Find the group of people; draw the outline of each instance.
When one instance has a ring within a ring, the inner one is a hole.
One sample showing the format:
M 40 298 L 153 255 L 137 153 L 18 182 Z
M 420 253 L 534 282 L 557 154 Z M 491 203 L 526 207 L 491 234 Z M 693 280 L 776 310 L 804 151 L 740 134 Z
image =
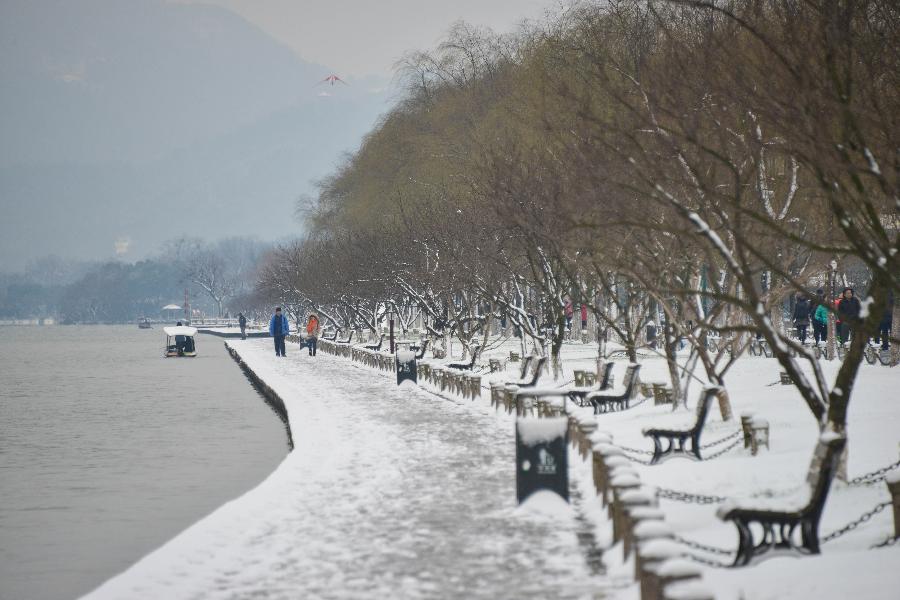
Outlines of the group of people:
M 567 295 L 565 298 L 564 312 L 566 323 L 566 330 L 571 332 L 575 309 L 573 302 Z M 587 316 L 588 314 L 587 305 L 580 304 L 581 330 L 587 330 Z
M 814 341 L 816 345 L 827 340 L 827 325 L 829 310 L 823 289 L 817 289 L 815 298 L 811 301 L 805 294 L 797 293 L 793 315 L 793 320 L 800 343 L 804 345 L 807 335 L 807 328 L 812 324 Z M 841 344 L 850 340 L 854 327 L 861 317 L 861 304 L 852 287 L 846 287 L 834 305 L 837 315 L 835 332 Z M 888 350 L 894 300 L 892 294 L 889 298 L 879 326 L 879 332 L 875 343 L 880 343 L 882 349 Z
M 285 337 L 290 334 L 290 327 L 288 319 L 282 312 L 281 307 L 276 307 L 274 314 L 270 320 L 269 327 L 269 333 L 273 337 L 274 341 L 276 356 L 285 356 Z M 321 333 L 321 328 L 319 318 L 315 313 L 311 313 L 306 320 L 304 343 L 309 352 L 309 356 L 316 356 L 317 340 Z

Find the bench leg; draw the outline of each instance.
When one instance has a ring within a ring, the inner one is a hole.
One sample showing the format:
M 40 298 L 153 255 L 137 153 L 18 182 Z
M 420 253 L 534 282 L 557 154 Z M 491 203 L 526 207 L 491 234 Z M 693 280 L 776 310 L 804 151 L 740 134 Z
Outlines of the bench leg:
M 652 465 L 658 464 L 662 458 L 663 454 L 661 443 L 659 436 L 653 436 L 654 451 L 650 463 Z M 671 449 L 671 443 L 670 446 Z
M 691 437 L 691 449 L 690 451 L 695 457 L 698 461 L 703 461 L 700 453 L 700 449 L 699 432 Z

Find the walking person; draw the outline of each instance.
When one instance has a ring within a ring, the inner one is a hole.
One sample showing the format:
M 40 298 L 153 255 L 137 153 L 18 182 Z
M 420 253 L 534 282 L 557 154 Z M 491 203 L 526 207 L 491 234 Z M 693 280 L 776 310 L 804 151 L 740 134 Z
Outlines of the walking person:
M 878 335 L 875 340 L 876 345 L 880 342 L 882 350 L 889 350 L 889 343 L 892 326 L 892 320 L 895 301 L 893 290 L 889 290 L 888 294 L 886 306 L 880 322 Z
M 269 331 L 274 340 L 276 356 L 285 356 L 285 337 L 290 331 L 288 319 L 282 314 L 281 307 L 276 307 L 275 312 L 270 321 L 269 327 Z
M 813 316 L 813 328 L 815 342 L 817 346 L 821 340 L 823 343 L 827 341 L 827 332 L 828 310 L 824 297 L 824 293 L 821 289 L 816 291 L 818 300 Z
M 838 313 L 840 317 L 841 344 L 845 343 L 850 340 L 851 331 L 851 327 L 855 325 L 861 310 L 861 306 L 859 300 L 855 297 L 853 288 L 847 286 L 843 291 L 841 300 L 838 306 Z
M 824 342 L 827 338 L 827 308 L 825 307 L 824 290 L 820 288 L 816 290 L 816 296 L 811 305 L 810 310 L 811 322 L 813 329 L 814 342 L 817 346 L 820 341 Z
M 245 316 L 241 313 L 239 313 L 238 321 L 240 329 L 241 335 L 241 339 L 244 340 L 246 339 L 246 327 L 247 321 Z
M 308 318 L 306 329 L 307 337 L 307 345 L 309 349 L 309 356 L 316 356 L 317 339 L 319 336 L 321 331 L 318 317 L 315 313 L 311 313 Z
M 798 293 L 796 299 L 793 317 L 793 321 L 797 331 L 797 335 L 801 344 L 804 345 L 810 320 L 810 300 L 803 295 Z

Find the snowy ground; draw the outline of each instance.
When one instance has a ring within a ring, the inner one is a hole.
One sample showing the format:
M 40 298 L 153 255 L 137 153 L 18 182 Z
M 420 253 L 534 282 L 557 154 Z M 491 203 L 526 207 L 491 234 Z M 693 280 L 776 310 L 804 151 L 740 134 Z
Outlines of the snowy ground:
M 740 359 L 725 379 L 736 417 L 748 410 L 770 421 L 771 450 L 754 457 L 741 446 L 713 460 L 699 463 L 676 458 L 654 467 L 633 463 L 643 483 L 690 493 L 740 498 L 774 496 L 778 498 L 797 489 L 804 482 L 818 434 L 816 423 L 793 386 L 780 386 L 778 363 L 773 359 L 750 357 Z M 705 568 L 704 578 L 719 600 L 847 599 L 892 600 L 900 596 L 900 543 L 886 549 L 869 549 L 894 532 L 890 506 L 851 532 L 823 545 L 823 555 L 801 559 L 786 557 L 772 559 L 752 568 L 733 569 Z M 900 437 L 900 369 L 863 364 L 849 411 L 849 478 L 853 478 L 897 462 Z M 652 451 L 652 443 L 640 433 L 643 427 L 693 424 L 693 413 L 682 410 L 672 413 L 669 406 L 654 407 L 651 400 L 626 412 L 597 416 L 598 427 L 613 434 L 615 444 L 639 450 Z M 734 524 L 721 522 L 714 516 L 718 504 L 696 505 L 660 499 L 668 524 L 683 538 L 726 549 L 736 549 L 737 535 Z M 820 526 L 821 537 L 835 531 L 890 497 L 885 484 L 850 486 L 837 482 L 832 487 Z M 572 380 L 572 369 L 596 369 L 593 352 L 586 346 L 567 344 L 564 348 L 564 380 Z M 700 443 L 715 441 L 738 430 L 738 421 L 723 422 L 715 405 Z M 621 564 L 621 548 L 615 547 L 605 554 L 611 580 L 625 584 L 633 575 L 633 563 Z M 669 382 L 664 360 L 650 357 L 641 360 L 643 381 Z M 612 533 L 598 499 L 584 509 L 595 518 L 597 539 L 609 545 Z M 691 550 L 703 559 L 730 563 L 731 557 Z M 639 595 L 636 584 L 620 591 L 618 598 L 636 599 Z M 694 409 L 702 383 L 691 386 L 688 405 Z M 827 378 L 832 381 L 840 363 L 823 363 Z M 506 375 L 489 374 L 488 379 L 511 378 L 517 365 L 509 365 Z M 626 362 L 620 360 L 613 371 L 620 384 Z M 585 463 L 577 472 L 589 483 L 592 473 Z M 492 355 L 500 357 L 517 347 L 495 349 Z M 650 457 L 633 453 L 638 459 Z
M 283 398 L 288 410 L 295 449 L 269 478 L 247 494 L 228 503 L 87 596 L 92 599 L 133 598 L 573 598 L 600 597 L 605 580 L 590 573 L 579 538 L 577 516 L 544 500 L 519 509 L 515 502 L 513 419 L 493 413 L 486 404 L 448 401 L 413 386 L 398 388 L 389 376 L 322 353 L 313 359 L 289 343 L 287 358 L 274 358 L 271 340 L 229 341 L 253 370 Z
M 525 510 L 514 507 L 513 419 L 489 409 L 486 390 L 480 402 L 442 397 L 411 386 L 397 389 L 391 376 L 321 353 L 313 360 L 290 343 L 286 360 L 273 357 L 270 340 L 230 341 L 249 365 L 286 400 L 296 449 L 266 482 L 203 520 L 88 596 L 92 598 L 394 597 L 413 598 L 603 597 L 632 600 L 639 597 L 631 563 L 621 564 L 621 548 L 612 546 L 603 556 L 609 572 L 596 577 L 586 565 L 585 531 L 601 546 L 609 546 L 611 534 L 604 510 L 592 495 L 591 468 L 570 452 L 577 511 L 565 511 L 545 500 Z M 816 423 L 792 386 L 780 386 L 776 360 L 749 356 L 738 361 L 726 379 L 736 417 L 748 409 L 771 423 L 771 450 L 754 457 L 740 446 L 713 460 L 698 463 L 678 458 L 653 467 L 634 463 L 643 483 L 685 492 L 739 498 L 784 497 L 803 483 L 817 437 Z M 846 599 L 895 599 L 900 588 L 900 546 L 870 550 L 893 532 L 890 507 L 847 534 L 823 545 L 823 555 L 804 558 L 775 558 L 749 569 L 704 568 L 704 579 L 719 600 Z M 852 478 L 896 462 L 900 437 L 900 370 L 863 364 L 851 404 L 849 430 L 849 474 Z M 683 538 L 726 549 L 737 547 L 735 526 L 715 518 L 716 504 L 698 505 L 659 500 L 668 524 Z M 640 450 L 652 449 L 640 432 L 643 427 L 691 423 L 693 414 L 644 403 L 626 412 L 597 416 L 599 428 L 613 433 L 615 444 Z M 883 482 L 872 486 L 833 485 L 820 527 L 822 537 L 890 498 Z M 572 380 L 572 369 L 595 369 L 596 345 L 565 344 L 563 382 Z M 714 407 L 702 443 L 717 440 L 738 430 L 737 421 L 723 422 Z M 643 381 L 668 381 L 665 365 L 660 358 L 646 357 L 641 360 Z M 518 364 L 509 364 L 505 373 L 483 374 L 483 381 L 518 378 Z M 486 353 L 482 360 L 520 350 L 511 341 Z M 730 557 L 684 549 L 705 559 L 729 563 Z M 613 372 L 620 385 L 626 361 L 620 359 Z M 689 404 L 693 409 L 702 383 L 690 389 Z M 839 366 L 836 361 L 824 365 L 829 379 Z

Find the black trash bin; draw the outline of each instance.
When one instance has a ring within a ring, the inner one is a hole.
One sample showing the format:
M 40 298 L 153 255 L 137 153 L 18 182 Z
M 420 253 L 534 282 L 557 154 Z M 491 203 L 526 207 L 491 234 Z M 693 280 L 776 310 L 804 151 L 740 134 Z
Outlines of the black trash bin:
M 519 419 L 516 423 L 516 469 L 517 499 L 521 503 L 534 492 L 544 489 L 556 492 L 565 500 L 569 501 L 567 467 L 568 433 L 568 419 L 564 417 L 544 419 Z
M 397 377 L 397 384 L 399 385 L 404 381 L 411 381 L 417 384 L 417 368 L 415 354 L 413 351 L 405 349 L 399 350 L 395 353 L 395 369 Z

